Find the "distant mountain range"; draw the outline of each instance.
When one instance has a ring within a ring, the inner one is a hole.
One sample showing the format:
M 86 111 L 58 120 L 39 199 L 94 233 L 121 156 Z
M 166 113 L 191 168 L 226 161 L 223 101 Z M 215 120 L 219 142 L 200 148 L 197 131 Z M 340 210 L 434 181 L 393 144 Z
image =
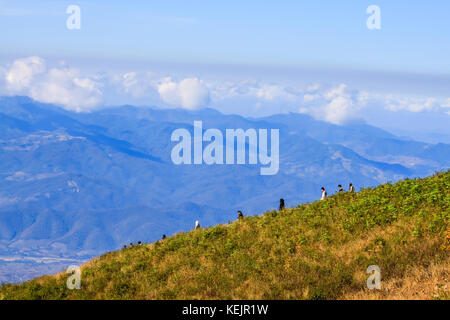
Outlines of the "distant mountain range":
M 223 114 L 210 108 L 194 111 L 123 106 L 104 109 L 90 113 L 73 113 L 53 105 L 39 103 L 26 97 L 2 97 L 0 104 L 0 282 L 25 280 L 48 270 L 48 266 L 40 268 L 33 264 L 32 273 L 26 273 L 28 266 L 22 270 L 1 257 L 55 257 L 82 260 L 136 241 L 155 241 L 163 235 L 191 229 L 196 219 L 204 226 L 235 220 L 237 209 L 247 214 L 255 214 L 277 207 L 280 198 L 285 198 L 287 206 L 295 206 L 302 202 L 312 201 L 320 197 L 320 187 L 325 186 L 330 194 L 336 191 L 338 183 L 347 186 L 350 181 L 359 189 L 409 177 L 423 176 L 450 167 L 450 144 L 433 144 L 404 140 L 378 128 L 363 124 L 339 126 L 316 120 L 304 114 L 284 114 L 255 119 Z M 174 165 L 169 157 L 174 144 L 170 138 L 174 129 L 185 128 L 192 132 L 194 120 L 202 120 L 204 129 L 275 128 L 280 130 L 280 170 L 276 176 L 260 176 L 258 165 Z

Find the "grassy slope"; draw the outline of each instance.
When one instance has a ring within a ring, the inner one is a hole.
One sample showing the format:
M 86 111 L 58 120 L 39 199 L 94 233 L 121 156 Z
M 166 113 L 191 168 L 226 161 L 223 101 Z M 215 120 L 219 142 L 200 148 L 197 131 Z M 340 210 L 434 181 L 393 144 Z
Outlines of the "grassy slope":
M 67 273 L 43 277 L 18 285 L 3 285 L 0 289 L 0 298 L 5 299 L 322 299 L 395 298 L 449 299 L 449 267 L 450 170 L 425 179 L 407 180 L 392 185 L 386 184 L 354 194 L 338 194 L 327 199 L 278 212 L 267 212 L 261 216 L 251 217 L 230 224 L 178 234 L 163 242 L 132 247 L 100 256 L 82 267 L 82 290 L 66 290 Z M 374 292 L 366 289 L 367 267 L 375 264 L 381 268 L 382 290 Z

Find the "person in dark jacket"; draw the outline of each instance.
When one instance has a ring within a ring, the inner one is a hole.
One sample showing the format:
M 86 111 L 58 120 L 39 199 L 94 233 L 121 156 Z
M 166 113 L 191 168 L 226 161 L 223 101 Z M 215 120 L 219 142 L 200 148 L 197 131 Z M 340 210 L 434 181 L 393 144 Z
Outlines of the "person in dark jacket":
M 285 203 L 284 199 L 280 199 L 279 211 L 284 210 L 285 208 Z
M 344 190 L 342 186 L 342 185 L 339 184 L 338 187 L 339 191 L 338 189 L 338 192 L 344 192 Z
M 238 215 L 238 219 L 242 219 L 244 216 L 242 212 L 241 211 L 237 211 Z

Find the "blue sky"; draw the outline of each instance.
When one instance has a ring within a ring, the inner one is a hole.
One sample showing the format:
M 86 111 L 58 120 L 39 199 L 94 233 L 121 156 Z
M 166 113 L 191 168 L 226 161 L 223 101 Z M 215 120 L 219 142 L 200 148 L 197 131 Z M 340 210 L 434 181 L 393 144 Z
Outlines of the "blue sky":
M 33 80 L 19 86 L 6 82 L 0 90 L 4 94 L 22 93 L 37 97 L 53 80 L 70 84 L 49 101 L 74 107 L 79 101 L 67 103 L 72 97 L 62 97 L 63 92 L 71 91 L 90 101 L 87 105 L 91 109 L 95 105 L 129 103 L 166 106 L 180 104 L 189 108 L 204 106 L 214 107 L 224 112 L 252 115 L 264 115 L 279 112 L 304 112 L 331 122 L 341 123 L 357 116 L 370 123 L 405 133 L 412 123 L 402 124 L 405 114 L 427 134 L 440 134 L 449 139 L 450 84 L 450 1 L 350 1 L 172 1 L 24 1 L 0 1 L 0 64 L 5 78 L 9 75 L 24 71 L 23 66 L 32 71 Z M 81 8 L 81 30 L 68 30 L 66 8 L 73 3 Z M 369 30 L 366 26 L 368 5 L 378 5 L 381 10 L 381 30 Z M 34 56 L 44 60 L 26 60 L 14 65 L 15 61 Z M 186 91 L 199 93 L 192 101 Z M 45 72 L 40 69 L 39 64 L 45 65 Z M 391 121 L 385 121 L 387 112 Z M 172 94 L 180 96 L 172 100 Z
M 149 60 L 188 62 L 326 67 L 340 67 L 360 69 L 450 74 L 448 59 L 450 51 L 450 3 L 446 1 L 354 1 L 349 0 L 333 1 L 153 1 L 15 1 L 0 1 L 0 24 L 3 54 L 34 54 L 50 56 L 96 57 L 127 60 L 133 58 Z M 66 9 L 69 4 L 78 4 L 82 11 L 82 29 L 76 32 L 65 29 Z M 381 8 L 382 30 L 371 31 L 366 28 L 366 7 L 374 3 Z

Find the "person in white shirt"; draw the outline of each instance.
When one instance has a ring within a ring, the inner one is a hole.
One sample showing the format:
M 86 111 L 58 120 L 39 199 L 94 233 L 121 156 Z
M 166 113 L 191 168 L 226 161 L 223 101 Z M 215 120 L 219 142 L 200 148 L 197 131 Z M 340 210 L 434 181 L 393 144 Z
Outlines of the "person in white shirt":
M 200 225 L 198 219 L 195 223 L 195 229 L 199 229 L 200 227 Z
M 324 199 L 328 196 L 327 195 L 326 191 L 324 187 L 321 188 L 322 191 L 322 195 L 320 200 L 326 200 Z

